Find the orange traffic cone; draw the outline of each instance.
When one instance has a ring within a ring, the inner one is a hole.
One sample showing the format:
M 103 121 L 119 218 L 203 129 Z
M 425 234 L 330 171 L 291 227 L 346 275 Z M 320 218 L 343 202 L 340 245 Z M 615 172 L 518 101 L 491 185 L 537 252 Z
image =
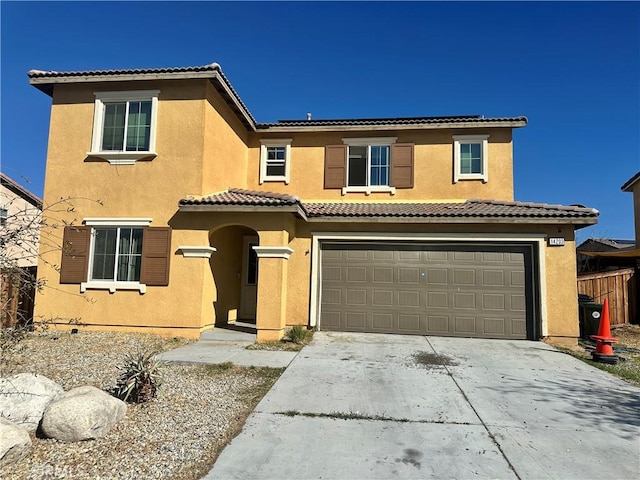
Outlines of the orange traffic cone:
M 596 350 L 592 352 L 592 357 L 594 361 L 610 364 L 617 364 L 618 358 L 614 353 L 612 345 L 618 339 L 611 336 L 610 327 L 608 303 L 608 298 L 605 297 L 602 310 L 602 314 L 600 319 L 598 333 L 597 335 L 591 335 L 591 339 L 596 340 Z

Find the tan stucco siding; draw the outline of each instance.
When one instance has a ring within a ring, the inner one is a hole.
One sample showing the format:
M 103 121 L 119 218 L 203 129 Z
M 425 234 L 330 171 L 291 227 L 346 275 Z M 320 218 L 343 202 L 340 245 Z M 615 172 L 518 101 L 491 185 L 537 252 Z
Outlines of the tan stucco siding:
M 60 247 L 63 223 L 81 224 L 88 217 L 152 218 L 152 227 L 170 225 L 180 198 L 201 190 L 203 171 L 204 112 L 208 105 L 205 99 L 206 81 L 179 82 L 145 82 L 133 84 L 100 85 L 99 91 L 159 89 L 159 96 L 156 147 L 157 156 L 149 161 L 138 161 L 133 165 L 113 165 L 86 155 L 91 149 L 92 130 L 96 85 L 56 86 L 53 99 L 44 195 L 45 205 L 68 196 L 75 209 L 48 213 L 59 227 L 47 233 Z M 207 233 L 173 229 L 170 277 L 170 296 L 166 287 L 150 287 L 144 295 L 130 291 L 119 291 L 114 294 L 92 290 L 80 295 L 79 285 L 59 285 L 59 275 L 51 266 L 60 264 L 61 252 L 59 248 L 43 248 L 44 257 L 40 264 L 40 272 L 50 287 L 36 297 L 35 316 L 43 318 L 81 318 L 81 321 L 98 325 L 119 324 L 176 328 L 176 333 L 186 326 L 197 331 L 186 336 L 198 335 L 197 328 L 213 321 L 212 309 L 203 305 L 203 290 L 209 294 L 213 288 L 210 272 L 203 266 L 194 267 L 200 259 L 187 259 L 175 254 L 179 245 L 209 245 Z
M 547 331 L 542 333 L 546 336 L 555 337 L 560 340 L 565 339 L 574 339 L 579 337 L 577 276 L 575 252 L 576 245 L 573 231 L 570 226 L 564 228 L 556 229 L 551 228 L 547 230 L 548 236 L 553 237 L 564 237 L 565 245 L 561 247 L 545 247 L 545 254 L 546 276 L 544 279 L 546 283 L 546 305 Z
M 513 170 L 511 129 L 488 129 L 466 131 L 444 130 L 380 132 L 365 135 L 347 132 L 266 136 L 261 138 L 291 138 L 291 177 L 288 186 L 283 182 L 271 182 L 259 183 L 260 155 L 260 139 L 254 134 L 248 153 L 248 173 L 247 188 L 251 189 L 298 195 L 304 201 L 409 201 L 432 200 L 459 200 L 471 198 L 503 200 L 513 201 Z M 414 189 L 397 189 L 394 196 L 387 193 L 374 193 L 370 195 L 351 193 L 343 196 L 339 189 L 324 189 L 324 165 L 325 145 L 343 144 L 343 138 L 359 137 L 397 137 L 396 143 L 414 143 Z M 454 183 L 453 172 L 453 135 L 489 133 L 488 182 L 484 183 L 480 180 L 464 180 Z
M 190 192 L 195 195 L 206 194 L 222 191 L 230 187 L 245 188 L 247 172 L 247 152 L 248 132 L 211 84 L 207 83 L 206 95 L 207 101 L 207 107 L 205 113 L 205 127 L 203 161 L 203 182 L 199 191 Z

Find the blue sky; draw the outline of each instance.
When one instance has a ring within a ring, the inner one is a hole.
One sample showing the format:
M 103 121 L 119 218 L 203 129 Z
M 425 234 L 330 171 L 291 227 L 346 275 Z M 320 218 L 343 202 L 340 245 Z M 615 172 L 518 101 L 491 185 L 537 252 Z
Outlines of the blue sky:
M 488 116 L 528 116 L 529 126 L 514 131 L 515 200 L 592 206 L 602 212 L 597 226 L 579 231 L 579 240 L 589 237 L 633 238 L 632 195 L 620 191 L 620 186 L 640 169 L 640 2 L 391 2 L 254 2 L 0 2 L 1 35 L 1 141 L 2 171 L 41 196 L 43 185 L 51 99 L 28 84 L 27 70 L 76 70 L 199 65 L 218 62 L 256 119 L 261 122 L 303 118 L 311 111 L 314 119 L 481 114 Z

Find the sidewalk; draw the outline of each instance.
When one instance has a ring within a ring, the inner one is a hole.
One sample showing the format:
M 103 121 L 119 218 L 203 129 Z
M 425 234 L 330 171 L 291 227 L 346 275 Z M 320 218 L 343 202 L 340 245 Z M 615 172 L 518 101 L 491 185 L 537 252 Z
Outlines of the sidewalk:
M 216 327 L 214 329 L 204 332 L 199 340 L 188 345 L 160 354 L 157 358 L 163 362 L 185 364 L 215 364 L 229 362 L 242 366 L 248 366 L 282 368 L 288 366 L 298 352 L 285 351 L 247 350 L 246 346 L 255 343 L 256 334 Z

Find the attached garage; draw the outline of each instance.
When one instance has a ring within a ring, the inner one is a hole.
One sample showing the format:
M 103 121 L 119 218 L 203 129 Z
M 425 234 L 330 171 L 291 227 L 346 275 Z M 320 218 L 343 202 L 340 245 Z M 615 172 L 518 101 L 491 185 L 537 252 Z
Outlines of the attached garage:
M 536 338 L 534 312 L 537 298 L 534 245 L 525 243 L 401 242 L 324 242 L 320 244 L 319 325 L 320 330 L 516 339 Z

